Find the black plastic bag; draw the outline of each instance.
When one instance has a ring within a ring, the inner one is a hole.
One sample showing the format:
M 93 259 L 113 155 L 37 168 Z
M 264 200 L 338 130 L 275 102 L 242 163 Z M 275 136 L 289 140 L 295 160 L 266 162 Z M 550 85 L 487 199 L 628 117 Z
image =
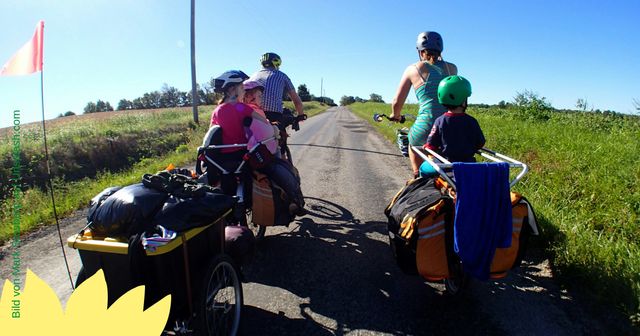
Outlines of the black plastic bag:
M 168 198 L 160 211 L 158 211 L 153 221 L 153 226 L 160 225 L 167 229 L 178 232 L 183 232 L 192 228 L 207 225 L 220 218 L 229 210 L 233 208 L 236 202 L 236 198 L 220 193 L 215 193 L 207 192 L 204 196 L 196 198 L 181 198 L 174 196 Z
M 129 236 L 144 231 L 145 227 L 151 226 L 151 221 L 157 212 L 168 198 L 168 194 L 146 187 L 141 183 L 137 183 L 123 188 L 106 198 L 102 204 L 98 206 L 93 215 L 92 222 L 90 225 L 91 230 L 97 235 L 124 235 Z
M 118 186 L 114 187 L 110 187 L 105 189 L 91 199 L 90 204 L 89 210 L 87 216 L 87 223 L 91 224 L 93 222 L 97 208 L 110 196 L 122 188 L 123 187 Z

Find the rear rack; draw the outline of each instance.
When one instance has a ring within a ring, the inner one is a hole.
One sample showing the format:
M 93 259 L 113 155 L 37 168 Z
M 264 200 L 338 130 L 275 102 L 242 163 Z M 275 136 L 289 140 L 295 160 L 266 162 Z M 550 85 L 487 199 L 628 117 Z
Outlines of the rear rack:
M 456 188 L 454 180 L 446 173 L 452 171 L 453 164 L 443 157 L 431 149 L 418 147 L 410 145 L 411 150 L 412 150 L 426 162 L 428 162 L 443 179 L 448 182 L 451 187 L 455 190 Z M 520 173 L 510 182 L 510 187 L 512 187 L 520 181 L 528 171 L 528 167 L 526 164 L 498 152 L 486 148 L 482 148 L 477 152 L 483 157 L 494 162 L 504 162 L 508 163 L 510 168 L 517 168 L 521 169 Z

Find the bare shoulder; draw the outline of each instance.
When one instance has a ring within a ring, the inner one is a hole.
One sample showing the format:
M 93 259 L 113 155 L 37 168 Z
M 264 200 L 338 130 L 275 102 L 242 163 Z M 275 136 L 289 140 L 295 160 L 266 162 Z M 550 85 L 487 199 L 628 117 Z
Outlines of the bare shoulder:
M 423 68 L 423 64 L 421 62 L 417 62 L 407 66 L 404 72 L 404 77 L 408 79 L 413 83 L 414 83 L 419 76 L 419 71 L 425 71 L 421 68 Z

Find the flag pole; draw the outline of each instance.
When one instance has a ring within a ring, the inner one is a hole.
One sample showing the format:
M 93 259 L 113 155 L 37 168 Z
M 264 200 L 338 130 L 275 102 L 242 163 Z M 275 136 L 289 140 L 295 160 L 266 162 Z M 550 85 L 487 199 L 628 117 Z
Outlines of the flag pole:
M 46 134 L 44 102 L 43 74 L 44 71 L 43 68 L 40 72 L 41 76 L 41 100 L 42 122 L 43 136 L 45 153 L 45 157 L 47 172 L 48 181 L 52 204 L 54 216 L 64 260 L 68 275 L 71 285 L 72 290 L 74 290 L 74 286 L 69 266 L 64 248 L 64 244 L 62 238 L 55 202 L 51 171 L 50 167 L 48 150 Z

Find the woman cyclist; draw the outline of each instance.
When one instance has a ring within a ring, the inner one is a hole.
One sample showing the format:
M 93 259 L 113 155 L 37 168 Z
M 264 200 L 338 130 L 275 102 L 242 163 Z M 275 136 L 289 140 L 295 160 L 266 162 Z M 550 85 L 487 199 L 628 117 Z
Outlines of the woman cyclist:
M 445 77 L 457 74 L 457 67 L 453 64 L 442 60 L 443 43 L 442 37 L 436 32 L 423 32 L 418 35 L 416 45 L 419 57 L 419 61 L 408 66 L 403 74 L 395 96 L 391 105 L 392 110 L 391 118 L 397 121 L 400 120 L 402 107 L 412 86 L 415 91 L 419 104 L 419 109 L 417 118 L 409 132 L 409 144 L 415 146 L 421 146 L 425 144 L 435 119 L 448 110 L 438 102 L 437 91 L 439 82 Z M 417 176 L 422 159 L 409 149 L 409 156 L 414 176 Z

